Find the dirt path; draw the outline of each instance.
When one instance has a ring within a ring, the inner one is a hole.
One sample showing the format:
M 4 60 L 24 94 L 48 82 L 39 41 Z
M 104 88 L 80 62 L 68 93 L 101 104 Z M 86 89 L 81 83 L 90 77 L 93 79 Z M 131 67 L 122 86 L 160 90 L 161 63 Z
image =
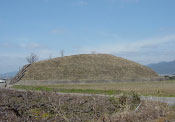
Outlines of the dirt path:
M 175 97 L 162 97 L 148 96 L 141 96 L 141 99 L 144 100 L 155 101 L 164 103 L 168 103 L 167 104 L 172 106 L 175 105 Z
M 172 106 L 175 105 L 175 97 L 162 97 L 148 96 L 141 96 L 141 100 L 144 100 L 153 101 L 165 103 Z M 62 95 L 71 95 L 76 96 L 74 95 L 79 96 L 90 96 L 105 97 L 116 97 L 116 98 L 120 96 L 116 95 L 110 95 L 96 94 L 90 94 L 76 93 L 62 93 L 58 92 L 55 94 Z M 18 91 L 25 92 L 26 90 L 17 89 L 19 90 L 11 88 L 2 88 L 0 89 L 5 89 Z M 33 92 L 37 92 L 41 93 L 43 91 L 35 91 Z M 29 91 L 31 91 L 30 89 Z
M 6 83 L 0 83 L 0 87 L 5 87 Z

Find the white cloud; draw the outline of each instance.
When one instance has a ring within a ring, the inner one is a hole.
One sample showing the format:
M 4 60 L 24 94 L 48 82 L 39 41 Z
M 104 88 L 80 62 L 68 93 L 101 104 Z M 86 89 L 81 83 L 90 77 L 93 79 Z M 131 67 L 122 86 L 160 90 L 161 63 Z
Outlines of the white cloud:
M 113 2 L 117 2 L 130 3 L 137 3 L 141 0 L 107 0 Z
M 48 0 L 44 0 L 45 3 L 48 3 L 50 1 Z
M 82 53 L 92 53 L 90 52 L 95 51 L 98 53 L 104 53 L 113 54 L 117 56 L 123 57 L 143 64 L 154 63 L 162 61 L 169 61 L 175 59 L 175 47 L 174 49 L 175 41 L 175 34 L 173 35 L 169 35 L 151 38 L 135 41 L 127 41 L 118 37 L 118 35 L 114 34 L 107 34 L 102 32 L 101 34 L 109 39 L 109 38 L 114 41 L 107 42 L 106 44 L 96 45 L 92 46 L 78 47 L 75 49 L 65 49 L 67 55 L 77 54 Z M 51 54 L 53 58 L 56 57 L 60 57 L 60 52 L 59 54 L 60 49 L 55 49 L 44 46 L 35 42 L 31 42 L 27 41 L 22 43 L 16 44 L 15 42 L 15 45 L 10 43 L 1 43 L 0 45 L 3 45 L 9 47 L 14 50 L 14 48 L 20 48 L 20 49 L 14 52 L 15 51 L 1 51 L 0 54 L 0 59 L 2 59 L 0 63 L 0 68 L 1 66 L 0 72 L 5 72 L 12 71 L 16 69 L 26 63 L 25 59 L 27 55 L 29 55 L 31 51 L 35 51 L 35 53 L 39 55 L 39 60 L 48 59 Z M 14 67 L 11 66 L 13 65 Z
M 29 42 L 31 43 L 20 43 L 19 46 L 20 48 L 29 49 L 35 49 L 40 47 L 40 44 L 33 42 Z
M 80 1 L 79 4 L 83 6 L 87 6 L 88 4 L 88 2 L 86 1 Z
M 20 57 L 14 56 L 16 57 L 12 56 L 0 56 L 1 61 L 0 64 L 0 73 L 12 72 L 13 71 L 18 71 L 20 67 L 21 68 L 25 63 L 26 65 L 26 61 L 25 57 Z
M 172 55 L 174 55 L 175 49 L 173 46 L 174 44 L 175 46 L 175 35 L 169 35 L 165 36 L 146 39 L 138 41 L 130 42 L 123 40 L 122 42 L 120 39 L 120 43 L 116 43 L 106 44 L 95 46 L 87 47 L 83 47 L 80 49 L 82 52 L 89 53 L 94 50 L 98 53 L 103 53 L 114 54 L 123 57 L 145 64 L 157 62 L 165 60 L 173 60 L 174 57 L 175 59 L 175 55 L 173 58 Z
M 125 52 L 123 51 L 128 52 L 138 51 L 144 48 L 151 48 L 159 46 L 162 44 L 168 43 L 169 42 L 173 42 L 171 41 L 175 42 L 175 35 L 169 35 L 165 36 L 153 38 L 146 39 L 133 42 L 127 42 L 123 41 L 123 43 L 119 44 L 115 44 L 117 45 L 115 46 L 119 48 L 117 49 L 111 48 L 117 51 L 120 52 Z
M 0 46 L 3 47 L 9 47 L 11 45 L 9 43 L 5 42 L 4 43 L 0 43 Z
M 40 58 L 45 59 L 49 58 L 49 56 L 56 57 L 58 57 L 59 53 L 59 51 L 57 51 L 50 49 L 40 49 L 42 50 L 38 50 L 38 54 L 40 55 Z
M 88 2 L 83 0 L 82 0 L 78 2 L 73 5 L 80 6 L 87 6 L 88 4 Z
M 122 0 L 120 1 L 127 2 L 139 2 L 139 0 Z
M 65 30 L 63 29 L 54 29 L 50 31 L 50 33 L 55 34 L 61 34 L 65 33 Z

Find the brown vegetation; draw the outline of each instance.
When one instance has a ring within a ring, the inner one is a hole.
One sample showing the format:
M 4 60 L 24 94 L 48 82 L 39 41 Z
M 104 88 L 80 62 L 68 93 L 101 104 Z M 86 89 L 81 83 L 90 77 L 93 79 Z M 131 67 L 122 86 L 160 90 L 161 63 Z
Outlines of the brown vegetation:
M 83 55 L 78 55 L 68 56 L 52 59 L 38 62 L 34 63 L 29 67 L 28 68 L 22 80 L 47 80 L 68 81 L 98 81 L 102 80 L 109 81 L 126 80 L 130 79 L 149 78 L 154 78 L 159 76 L 155 73 L 155 72 L 150 69 L 146 67 L 131 61 L 118 57 L 110 55 L 104 54 L 81 54 Z
M 0 121 L 6 121 L 10 122 L 21 121 L 43 121 L 41 122 L 47 121 L 70 122 L 111 122 L 149 122 L 155 120 L 158 122 L 160 122 L 163 120 L 175 121 L 174 114 L 174 110 L 167 106 L 163 104 L 157 103 L 140 101 L 139 97 L 134 93 L 130 96 L 124 95 L 118 98 L 99 97 L 95 96 L 89 97 L 85 96 L 59 95 L 55 93 L 41 92 L 23 91 L 19 91 L 4 89 L 0 89 Z

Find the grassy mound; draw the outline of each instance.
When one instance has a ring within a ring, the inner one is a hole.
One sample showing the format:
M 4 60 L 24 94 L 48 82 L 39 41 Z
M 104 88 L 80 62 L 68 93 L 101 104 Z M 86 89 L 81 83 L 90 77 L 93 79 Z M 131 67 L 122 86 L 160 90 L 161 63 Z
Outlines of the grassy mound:
M 131 61 L 118 57 L 112 55 L 102 54 L 80 54 L 82 55 L 77 55 L 61 57 L 53 59 L 41 61 L 36 63 L 34 63 L 29 67 L 27 69 L 24 76 L 21 80 L 47 80 L 68 81 L 95 81 L 106 80 L 110 81 L 125 80 L 132 79 L 151 78 L 158 77 L 158 76 L 155 72 L 150 69 L 146 67 Z

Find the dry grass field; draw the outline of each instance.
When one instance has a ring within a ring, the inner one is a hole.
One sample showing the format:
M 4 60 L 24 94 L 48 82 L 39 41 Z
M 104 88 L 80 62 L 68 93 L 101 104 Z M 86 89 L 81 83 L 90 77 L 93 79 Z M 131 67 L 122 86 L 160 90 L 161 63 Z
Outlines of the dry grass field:
M 22 89 L 35 90 L 54 91 L 69 93 L 84 93 L 105 94 L 112 95 L 119 94 L 122 92 L 129 92 L 133 91 L 136 93 L 143 95 L 163 96 L 174 97 L 175 95 L 175 81 L 158 81 L 156 82 L 126 82 L 112 83 L 104 84 L 106 83 L 90 84 L 68 84 L 52 85 L 48 85 L 30 86 L 25 86 L 19 85 L 13 86 L 13 88 Z
M 17 90 L 5 89 L 0 89 L 0 121 L 3 122 L 45 122 L 175 122 L 175 108 L 168 106 L 165 104 L 155 102 L 141 101 L 137 94 L 133 94 L 129 96 L 127 95 L 123 95 L 118 98 L 111 97 L 89 96 L 64 95 L 60 95 L 50 92 L 21 91 Z

